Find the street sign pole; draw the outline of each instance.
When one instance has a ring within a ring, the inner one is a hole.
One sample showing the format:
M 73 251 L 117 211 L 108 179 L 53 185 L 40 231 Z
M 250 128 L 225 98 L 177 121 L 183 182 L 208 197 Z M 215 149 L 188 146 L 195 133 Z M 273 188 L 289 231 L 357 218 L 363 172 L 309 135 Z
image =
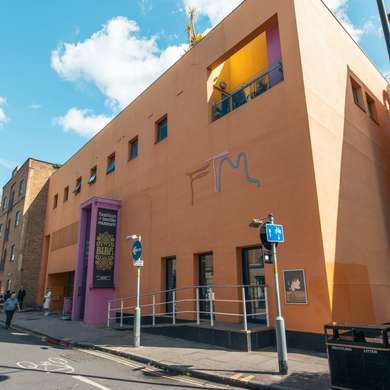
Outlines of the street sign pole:
M 140 347 L 141 331 L 141 319 L 140 296 L 141 270 L 142 265 L 143 267 L 143 262 L 141 258 L 142 254 L 142 239 L 141 235 L 133 235 L 126 238 L 134 241 L 132 247 L 132 252 L 133 264 L 137 269 L 136 299 L 136 306 L 134 310 L 133 338 L 134 347 Z
M 276 244 L 274 241 L 272 244 L 272 253 L 274 272 L 274 286 L 275 290 L 276 310 L 276 337 L 278 357 L 279 366 L 279 370 L 280 374 L 284 375 L 288 375 L 288 369 L 287 346 L 286 340 L 285 323 L 281 311 L 280 292 L 278 274 L 277 256 L 276 249 Z M 274 218 L 272 214 L 269 214 L 268 218 L 270 223 L 274 225 Z

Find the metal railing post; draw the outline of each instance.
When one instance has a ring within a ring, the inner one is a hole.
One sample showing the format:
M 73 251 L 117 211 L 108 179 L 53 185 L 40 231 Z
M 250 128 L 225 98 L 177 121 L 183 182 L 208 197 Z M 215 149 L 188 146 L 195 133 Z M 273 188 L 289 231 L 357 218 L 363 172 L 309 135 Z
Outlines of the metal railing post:
M 197 325 L 201 324 L 200 323 L 200 319 L 199 296 L 199 287 L 196 287 L 196 317 Z
M 209 295 L 210 313 L 210 326 L 213 327 L 214 325 L 214 315 L 213 310 L 214 312 L 213 303 L 213 291 L 210 287 L 209 291 Z
M 247 317 L 246 300 L 245 291 L 245 287 L 242 287 L 242 297 L 243 311 L 244 329 L 246 332 L 248 329 Z
M 155 325 L 155 313 L 156 315 L 155 310 L 155 295 L 153 294 L 152 298 L 153 302 L 152 307 L 152 324 L 154 328 Z
M 266 316 L 266 322 L 268 328 L 270 326 L 269 315 L 268 294 L 268 288 L 266 285 L 264 288 L 264 298 L 265 302 Z
M 108 302 L 108 309 L 107 322 L 107 326 L 109 329 L 110 325 L 110 318 L 111 306 L 111 302 Z
M 172 318 L 173 324 L 176 324 L 176 293 L 177 292 L 173 291 L 172 296 Z
M 120 315 L 120 326 L 122 329 L 123 325 L 123 299 L 121 299 Z

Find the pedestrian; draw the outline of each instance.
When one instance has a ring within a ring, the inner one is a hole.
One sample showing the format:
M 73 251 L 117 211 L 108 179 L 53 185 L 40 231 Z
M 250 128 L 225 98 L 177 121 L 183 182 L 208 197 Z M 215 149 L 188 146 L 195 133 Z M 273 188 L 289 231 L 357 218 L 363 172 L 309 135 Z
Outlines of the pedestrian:
M 16 297 L 16 293 L 12 292 L 10 297 L 6 300 L 4 306 L 6 317 L 6 321 L 5 328 L 8 329 L 10 328 L 13 316 L 17 308 L 20 312 L 20 310 L 17 298 Z
M 26 295 L 26 291 L 22 285 L 18 292 L 17 297 L 19 304 L 21 311 L 23 307 L 23 302 Z
M 7 290 L 4 296 L 4 301 L 5 301 L 9 298 L 11 297 L 11 293 L 10 290 Z
M 45 317 L 46 316 L 50 315 L 49 314 L 50 305 L 51 301 L 51 290 L 48 288 L 44 297 L 43 308 Z

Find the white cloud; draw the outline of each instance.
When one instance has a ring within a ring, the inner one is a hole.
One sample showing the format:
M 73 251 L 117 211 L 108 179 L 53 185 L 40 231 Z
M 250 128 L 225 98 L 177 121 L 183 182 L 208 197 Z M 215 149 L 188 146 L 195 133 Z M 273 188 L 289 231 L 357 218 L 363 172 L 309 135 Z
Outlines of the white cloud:
M 107 22 L 100 30 L 84 41 L 76 43 L 64 43 L 52 52 L 51 61 L 52 68 L 64 79 L 74 82 L 80 82 L 85 81 L 94 83 L 106 97 L 110 106 L 116 110 L 124 107 L 139 94 L 184 54 L 187 45 L 170 46 L 163 50 L 158 47 L 157 37 L 145 37 L 139 36 L 139 27 L 135 21 L 122 17 L 115 17 Z
M 0 166 L 7 169 L 13 169 L 16 165 L 17 167 L 17 163 L 16 163 L 12 161 L 0 158 Z
M 343 25 L 345 28 L 356 41 L 360 40 L 362 36 L 375 30 L 372 20 L 367 20 L 363 25 L 359 26 L 353 24 L 348 15 L 349 0 L 324 0 L 324 1 Z
M 55 119 L 55 123 L 59 125 L 66 131 L 71 131 L 76 133 L 84 137 L 90 137 L 94 135 L 104 127 L 112 118 L 104 115 L 95 115 L 92 110 L 86 109 L 78 109 L 73 107 L 63 116 Z
M 242 0 L 183 0 L 183 6 L 187 9 L 190 7 L 196 9 L 198 15 L 204 15 L 208 17 L 210 21 L 213 26 L 217 24 L 232 11 L 240 4 L 244 1 Z
M 40 104 L 38 104 L 34 103 L 29 106 L 31 109 L 39 109 L 43 106 Z
M 0 96 L 0 127 L 5 124 L 8 120 L 8 119 L 5 112 L 4 107 L 6 104 L 6 98 Z

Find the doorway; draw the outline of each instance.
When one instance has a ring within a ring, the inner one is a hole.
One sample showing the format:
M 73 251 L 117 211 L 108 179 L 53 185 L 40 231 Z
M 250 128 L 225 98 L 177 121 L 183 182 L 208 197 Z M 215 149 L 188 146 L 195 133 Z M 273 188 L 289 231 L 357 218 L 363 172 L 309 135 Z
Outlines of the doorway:
M 213 263 L 213 252 L 198 255 L 199 263 L 199 300 L 200 318 L 210 318 L 210 313 L 209 291 L 209 286 L 213 285 L 214 272 Z
M 242 255 L 243 284 L 245 285 L 245 294 L 247 302 L 246 307 L 248 322 L 259 323 L 266 323 L 266 318 L 265 314 L 258 314 L 260 313 L 264 313 L 266 308 L 264 298 L 265 275 L 264 268 L 264 263 L 262 259 L 262 251 L 260 247 L 254 247 L 250 248 L 242 248 Z
M 166 284 L 165 289 L 167 290 L 165 295 L 166 303 L 166 313 L 171 316 L 173 312 L 173 292 L 172 290 L 176 289 L 176 257 L 170 257 L 165 259 L 165 274 Z

